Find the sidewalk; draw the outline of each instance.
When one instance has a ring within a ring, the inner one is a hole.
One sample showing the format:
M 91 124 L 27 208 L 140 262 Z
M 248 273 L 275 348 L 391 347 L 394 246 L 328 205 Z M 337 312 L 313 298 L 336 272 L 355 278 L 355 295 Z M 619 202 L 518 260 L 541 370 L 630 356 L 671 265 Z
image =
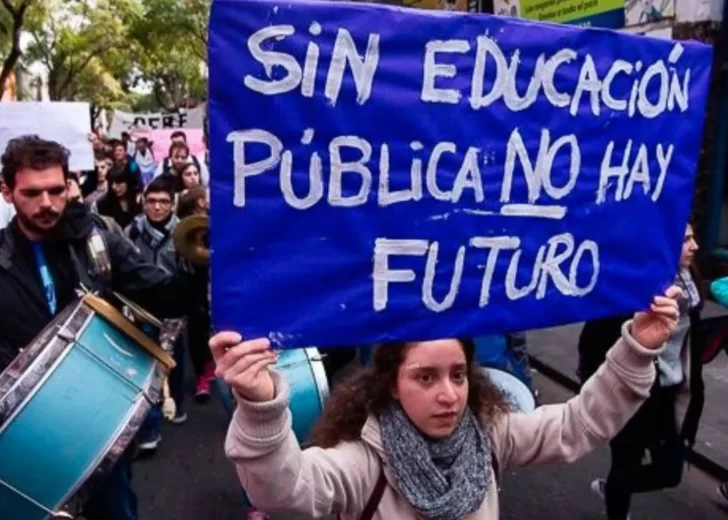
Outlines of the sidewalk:
M 706 401 L 694 450 L 698 456 L 701 456 L 724 468 L 724 472 L 728 475 L 728 400 L 728 355 L 720 354 L 715 360 L 704 368 L 704 374 Z M 582 324 L 559 327 L 528 332 L 527 338 L 529 355 L 534 359 L 534 364 L 542 364 L 545 368 L 575 383 L 579 380 L 576 375 L 578 360 L 577 343 Z M 702 316 L 707 317 L 728 314 L 725 309 L 712 302 L 707 302 Z

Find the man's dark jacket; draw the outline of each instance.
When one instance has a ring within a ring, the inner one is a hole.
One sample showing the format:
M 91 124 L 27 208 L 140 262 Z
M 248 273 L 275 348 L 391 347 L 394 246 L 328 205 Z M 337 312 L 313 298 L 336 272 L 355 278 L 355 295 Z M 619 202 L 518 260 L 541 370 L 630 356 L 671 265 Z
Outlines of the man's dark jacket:
M 75 290 L 81 280 L 90 289 L 106 297 L 115 291 L 134 301 L 160 318 L 181 316 L 185 313 L 183 291 L 186 280 L 174 279 L 155 265 L 145 262 L 131 243 L 123 237 L 104 229 L 100 221 L 82 205 L 74 204 L 69 206 L 53 237 L 44 242 L 44 250 L 56 287 L 57 306 L 56 314 L 61 312 L 75 298 Z M 53 318 L 48 305 L 39 273 L 34 261 L 28 241 L 24 238 L 15 220 L 0 232 L 0 373 L 15 358 L 20 350 L 30 343 Z M 110 283 L 93 274 L 86 246 L 88 237 L 94 228 L 99 230 L 105 240 L 112 267 L 112 275 Z

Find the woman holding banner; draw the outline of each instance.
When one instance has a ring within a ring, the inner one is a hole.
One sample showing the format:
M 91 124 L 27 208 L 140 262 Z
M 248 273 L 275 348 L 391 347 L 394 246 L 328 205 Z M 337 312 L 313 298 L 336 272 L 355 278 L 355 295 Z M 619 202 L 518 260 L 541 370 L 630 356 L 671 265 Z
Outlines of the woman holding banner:
M 271 369 L 277 356 L 266 339 L 243 341 L 237 333 L 221 332 L 210 341 L 218 372 L 237 393 L 238 406 L 227 436 L 226 453 L 235 465 L 245 490 L 256 507 L 271 512 L 287 512 L 319 518 L 332 513 L 343 519 L 497 519 L 499 515 L 497 484 L 500 473 L 510 468 L 548 462 L 572 462 L 615 435 L 643 403 L 655 378 L 654 361 L 676 328 L 679 315 L 677 300 L 684 294 L 678 287 L 670 287 L 663 296 L 655 297 L 649 309 L 636 315 L 622 327 L 622 336 L 612 348 L 604 364 L 584 386 L 580 394 L 563 404 L 541 407 L 529 414 L 511 413 L 503 399 L 476 366 L 472 341 L 451 339 L 382 345 L 375 352 L 373 367 L 364 368 L 336 387 L 312 438 L 317 446 L 302 451 L 291 429 L 290 388 L 281 374 Z

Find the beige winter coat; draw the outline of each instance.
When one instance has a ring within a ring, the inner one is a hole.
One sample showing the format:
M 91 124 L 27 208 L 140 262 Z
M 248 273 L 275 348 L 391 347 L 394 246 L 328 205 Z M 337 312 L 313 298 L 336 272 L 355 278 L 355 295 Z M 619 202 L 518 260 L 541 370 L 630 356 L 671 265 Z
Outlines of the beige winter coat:
M 289 388 L 282 377 L 274 374 L 277 396 L 270 402 L 254 403 L 240 400 L 226 438 L 226 454 L 234 463 L 242 484 L 254 506 L 268 513 L 298 514 L 313 518 L 320 518 L 340 512 L 342 520 L 357 520 L 371 494 L 383 464 L 388 484 L 375 515 L 374 520 L 408 520 L 417 518 L 416 513 L 398 492 L 382 446 L 378 422 L 371 416 L 363 428 L 360 441 L 343 443 L 332 449 L 309 448 L 302 451 L 291 429 L 291 415 L 288 408 Z M 501 471 L 538 463 L 573 462 L 615 435 L 625 424 L 647 397 L 655 376 L 653 360 L 661 351 L 644 349 L 631 336 L 625 323 L 622 337 L 610 351 L 604 364 L 584 386 L 579 395 L 562 404 L 546 405 L 529 414 L 510 413 L 489 428 L 493 451 Z M 481 509 L 465 518 L 469 520 L 494 520 L 499 518 L 499 498 L 491 469 L 491 484 Z

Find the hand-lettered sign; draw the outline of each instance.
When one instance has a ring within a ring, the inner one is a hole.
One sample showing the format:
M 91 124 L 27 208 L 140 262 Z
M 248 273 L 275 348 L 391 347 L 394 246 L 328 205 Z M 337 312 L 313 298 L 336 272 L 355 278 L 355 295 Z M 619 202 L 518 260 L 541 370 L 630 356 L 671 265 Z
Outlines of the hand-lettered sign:
M 212 196 L 211 236 L 213 313 L 216 329 L 235 329 L 247 337 L 267 336 L 285 346 L 360 344 L 400 339 L 419 340 L 521 330 L 572 322 L 643 308 L 673 281 L 692 197 L 713 53 L 706 45 L 482 15 L 426 11 L 371 4 L 320 1 L 216 0 L 212 6 L 209 50 Z
M 122 132 L 130 132 L 137 128 L 153 130 L 174 129 L 178 130 L 195 129 L 200 129 L 204 128 L 205 109 L 204 105 L 196 108 L 187 110 L 185 109 L 175 113 L 130 113 L 119 111 L 115 111 L 109 128 L 109 135 L 114 138 L 120 138 Z

